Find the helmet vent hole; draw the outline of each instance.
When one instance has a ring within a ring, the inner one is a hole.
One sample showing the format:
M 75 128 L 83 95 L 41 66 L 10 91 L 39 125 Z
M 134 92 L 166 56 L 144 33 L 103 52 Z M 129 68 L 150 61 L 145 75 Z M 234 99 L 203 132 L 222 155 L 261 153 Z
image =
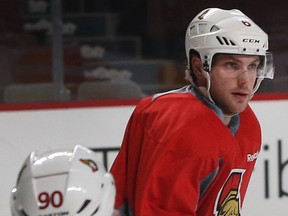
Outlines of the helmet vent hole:
M 218 36 L 216 36 L 216 37 L 218 41 L 221 45 L 224 45 L 224 43 L 220 37 Z
M 23 216 L 28 216 L 28 214 L 22 209 L 21 208 L 21 212 Z
M 226 45 L 230 45 L 229 41 L 226 39 L 228 38 L 222 37 Z
M 92 200 L 85 200 L 81 207 L 80 208 L 77 213 L 78 214 L 86 208 L 91 201 Z
M 229 45 L 234 46 L 236 45 L 233 41 L 226 38 L 227 37 L 222 37 L 216 36 L 216 37 L 218 41 L 221 45 L 228 45 L 231 46 Z
M 210 32 L 220 31 L 219 30 L 221 29 L 217 27 L 218 26 L 213 25 L 210 30 Z
M 194 24 L 189 30 L 189 36 L 194 35 L 196 35 L 196 29 Z
M 91 215 L 93 215 L 97 213 L 99 209 L 99 205 L 95 210 Z
M 230 41 L 231 45 L 236 46 L 236 45 L 231 39 Z
M 206 23 L 202 23 L 198 25 L 199 30 L 199 34 L 204 34 L 205 32 L 205 31 L 207 24 Z

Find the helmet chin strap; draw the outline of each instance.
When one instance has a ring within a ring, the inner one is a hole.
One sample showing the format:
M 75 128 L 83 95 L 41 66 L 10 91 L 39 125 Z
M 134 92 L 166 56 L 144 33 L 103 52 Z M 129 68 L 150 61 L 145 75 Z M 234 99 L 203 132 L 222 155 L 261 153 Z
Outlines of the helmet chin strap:
M 257 78 L 256 82 L 251 95 L 250 100 L 254 95 L 256 91 L 257 91 L 260 86 L 261 83 L 264 78 Z
M 210 93 L 211 81 L 210 75 L 209 72 L 205 71 L 204 70 L 204 74 L 206 78 L 207 82 L 207 83 L 206 87 L 201 87 L 203 86 L 198 87 L 199 89 L 205 97 L 209 100 L 214 104 L 216 105 L 216 104 L 212 98 Z M 238 114 L 239 113 L 225 114 L 223 111 L 224 117 L 229 118 L 230 118 Z M 258 89 L 258 88 L 260 84 L 259 82 L 259 84 L 255 90 L 255 91 L 253 91 L 253 93 L 251 97 L 253 97 L 254 92 Z
M 204 75 L 206 79 L 207 83 L 206 87 L 200 86 L 198 87 L 204 96 L 214 104 L 215 104 L 215 103 L 211 96 L 210 91 L 211 83 L 210 79 L 211 81 L 210 74 L 206 71 L 204 71 Z

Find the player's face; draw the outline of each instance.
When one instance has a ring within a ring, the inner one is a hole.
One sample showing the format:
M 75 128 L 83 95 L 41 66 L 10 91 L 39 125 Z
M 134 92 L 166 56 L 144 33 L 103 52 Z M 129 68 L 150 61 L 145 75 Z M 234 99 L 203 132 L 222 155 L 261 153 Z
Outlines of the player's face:
M 257 67 L 259 66 L 260 60 L 258 56 L 242 55 L 226 55 L 222 54 L 217 56 L 214 64 L 211 70 L 210 77 L 211 75 L 211 84 L 210 93 L 212 97 L 215 102 L 223 111 L 227 115 L 244 111 L 251 97 L 254 84 L 255 84 L 257 72 Z

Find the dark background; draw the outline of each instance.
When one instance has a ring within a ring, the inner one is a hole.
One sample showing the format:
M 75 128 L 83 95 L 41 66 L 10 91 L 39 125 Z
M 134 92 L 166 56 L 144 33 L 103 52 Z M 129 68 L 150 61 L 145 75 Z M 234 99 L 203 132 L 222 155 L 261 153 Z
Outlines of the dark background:
M 64 24 L 71 23 L 75 24 L 77 28 L 74 34 L 63 34 L 63 42 L 64 48 L 63 63 L 65 67 L 64 80 L 66 85 L 71 91 L 76 99 L 78 85 L 85 80 L 84 74 L 85 70 L 102 66 L 109 68 L 132 70 L 132 79 L 141 86 L 146 93 L 150 94 L 176 87 L 185 83 L 183 79 L 186 65 L 184 40 L 187 26 L 197 13 L 208 7 L 217 7 L 225 9 L 239 9 L 257 23 L 269 36 L 269 50 L 274 53 L 276 74 L 274 82 L 268 80 L 261 85 L 260 92 L 284 92 L 288 91 L 287 83 L 288 79 L 288 15 L 285 1 L 236 0 L 230 1 L 216 0 L 107 0 L 62 0 L 62 20 Z M 52 82 L 51 34 L 45 29 L 29 30 L 25 27 L 27 23 L 34 24 L 43 19 L 51 21 L 51 0 L 1 0 L 0 15 L 0 100 L 3 100 L 3 93 L 8 85 L 18 83 L 35 83 Z M 105 56 L 88 59 L 84 59 L 80 52 L 83 45 L 105 47 Z M 31 11 L 31 3 L 47 3 L 47 9 L 40 11 Z

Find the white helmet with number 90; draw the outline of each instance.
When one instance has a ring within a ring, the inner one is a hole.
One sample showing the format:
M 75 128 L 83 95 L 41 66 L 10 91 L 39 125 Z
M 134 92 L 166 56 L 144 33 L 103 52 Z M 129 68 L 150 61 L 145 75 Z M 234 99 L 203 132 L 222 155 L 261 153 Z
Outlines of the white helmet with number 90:
M 11 211 L 13 216 L 33 216 L 56 215 L 79 216 L 86 216 L 90 215 L 99 216 L 113 216 L 116 190 L 113 176 L 107 172 L 102 163 L 98 162 L 96 158 L 96 153 L 89 149 L 80 145 L 76 145 L 73 151 L 53 151 L 38 155 L 34 152 L 31 153 L 23 165 L 19 173 L 16 187 L 12 189 L 10 204 L 11 204 Z

